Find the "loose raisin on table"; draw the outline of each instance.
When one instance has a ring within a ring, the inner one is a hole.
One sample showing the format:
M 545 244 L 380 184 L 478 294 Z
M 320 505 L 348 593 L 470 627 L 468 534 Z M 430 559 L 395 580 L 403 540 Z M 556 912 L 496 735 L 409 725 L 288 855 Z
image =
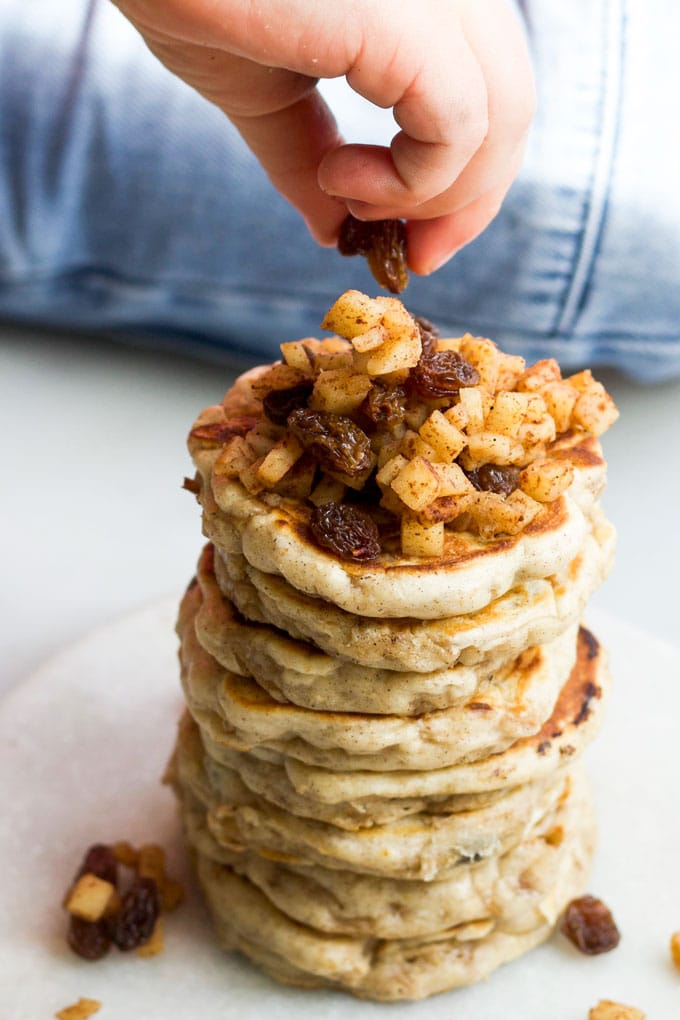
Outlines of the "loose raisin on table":
M 70 915 L 67 939 L 69 945 L 77 955 L 89 961 L 94 961 L 103 957 L 109 951 L 111 940 L 107 920 L 100 920 L 95 922 L 84 920 L 74 915 Z
M 418 363 L 411 371 L 409 378 L 409 386 L 423 397 L 438 399 L 455 395 L 462 387 L 475 386 L 479 381 L 478 371 L 461 355 L 452 349 L 442 351 L 424 351 Z
M 331 550 L 344 559 L 363 562 L 374 559 L 380 554 L 381 549 L 378 536 L 378 528 L 370 515 L 360 508 L 349 504 L 328 503 L 320 506 L 313 511 L 310 521 L 310 529 L 316 541 L 323 547 Z
M 342 474 L 351 477 L 360 475 L 369 470 L 371 465 L 371 450 L 369 438 L 350 418 L 326 412 L 317 412 L 303 407 L 291 412 L 287 420 L 288 427 L 305 449 L 309 450 L 320 465 L 328 471 Z
M 348 256 L 360 254 L 366 257 L 373 276 L 379 284 L 393 293 L 400 293 L 408 286 L 407 250 L 406 229 L 403 221 L 396 219 L 390 219 L 365 222 L 355 219 L 350 213 L 342 223 L 337 245 L 340 254 Z
M 289 416 L 292 411 L 302 407 L 306 407 L 308 399 L 313 389 L 313 384 L 309 382 L 300 384 L 283 390 L 273 390 L 266 394 L 262 401 L 264 414 L 272 422 L 277 425 L 285 425 Z
M 588 955 L 595 955 L 609 951 L 616 947 L 620 940 L 620 935 L 611 913 L 607 906 L 599 899 L 590 895 L 586 895 L 571 901 L 566 910 L 560 929 L 580 951 Z
M 467 472 L 467 476 L 477 490 L 491 492 L 503 495 L 508 495 L 518 488 L 519 483 L 520 469 L 514 465 L 502 466 L 491 464 L 485 464 L 478 468 Z
M 149 940 L 160 912 L 160 899 L 158 889 L 153 878 L 137 878 L 123 896 L 120 909 L 111 922 L 111 938 L 118 948 L 124 951 L 135 949 Z

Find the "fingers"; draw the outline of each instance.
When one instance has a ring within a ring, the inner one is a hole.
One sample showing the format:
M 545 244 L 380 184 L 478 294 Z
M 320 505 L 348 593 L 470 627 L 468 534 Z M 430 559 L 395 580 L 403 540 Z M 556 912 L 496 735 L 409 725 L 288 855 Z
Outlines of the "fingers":
M 328 193 L 369 206 L 398 208 L 402 217 L 449 188 L 483 143 L 488 131 L 488 94 L 481 68 L 458 26 L 449 24 L 450 46 L 442 42 L 433 50 L 428 39 L 405 32 L 387 70 L 368 53 L 362 56 L 360 66 L 348 75 L 349 83 L 365 97 L 382 106 L 392 100 L 395 119 L 401 128 L 388 149 L 379 146 L 349 145 L 330 153 L 319 167 L 319 183 Z M 445 31 L 445 26 L 424 25 L 429 32 Z
M 397 136 L 390 149 L 366 146 L 346 146 L 329 154 L 320 167 L 319 182 L 333 194 L 342 195 L 350 211 L 360 219 L 407 218 L 411 268 L 418 273 L 430 272 L 476 236 L 491 220 L 520 167 L 535 105 L 534 82 L 523 33 L 512 11 L 500 0 L 485 0 L 462 23 L 465 40 L 483 82 L 482 90 L 473 67 L 458 60 L 453 65 L 456 77 L 463 67 L 463 96 L 455 96 L 453 108 L 459 115 L 459 121 L 448 149 L 438 141 L 412 143 L 403 134 Z M 480 119 L 472 110 L 483 100 L 488 118 L 486 132 L 481 144 L 475 145 Z M 434 158 L 435 172 L 428 178 L 427 169 L 418 173 L 418 159 L 426 169 Z M 416 118 L 406 121 L 412 131 L 421 129 Z M 460 104 L 468 103 L 467 113 L 460 113 Z M 403 162 L 404 151 L 413 162 Z M 448 172 L 447 187 L 440 187 Z
M 265 170 L 276 188 L 302 214 L 313 237 L 322 245 L 334 245 L 342 221 L 347 213 L 346 206 L 321 190 L 317 178 L 318 165 L 328 151 L 343 144 L 334 117 L 315 87 L 315 79 L 279 68 L 266 67 L 218 49 L 181 42 L 154 31 L 147 35 L 147 45 L 164 64 L 227 114 Z
M 318 165 L 327 152 L 341 144 L 342 140 L 333 117 L 317 90 L 313 89 L 292 105 L 270 114 L 252 117 L 231 116 L 233 122 L 266 171 L 275 187 L 302 214 L 312 235 L 320 244 L 329 246 L 335 244 L 341 223 L 348 213 L 345 205 L 322 191 L 318 184 Z

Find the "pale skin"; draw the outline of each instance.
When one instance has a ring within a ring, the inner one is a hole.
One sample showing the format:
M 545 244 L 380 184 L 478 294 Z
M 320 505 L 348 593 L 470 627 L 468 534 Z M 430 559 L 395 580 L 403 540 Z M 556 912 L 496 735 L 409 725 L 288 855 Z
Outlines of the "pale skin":
M 502 0 L 279 0 L 116 0 L 117 5 L 139 30 L 152 52 L 171 70 L 224 111 L 248 144 L 281 194 L 302 214 L 313 237 L 322 245 L 333 245 L 347 210 L 363 220 L 400 217 L 407 221 L 410 269 L 423 275 L 432 272 L 481 232 L 495 216 L 520 166 L 535 105 L 534 83 L 523 31 L 513 8 Z M 332 113 L 316 88 L 318 79 L 342 77 L 369 102 L 392 110 L 399 129 L 389 146 L 345 144 Z

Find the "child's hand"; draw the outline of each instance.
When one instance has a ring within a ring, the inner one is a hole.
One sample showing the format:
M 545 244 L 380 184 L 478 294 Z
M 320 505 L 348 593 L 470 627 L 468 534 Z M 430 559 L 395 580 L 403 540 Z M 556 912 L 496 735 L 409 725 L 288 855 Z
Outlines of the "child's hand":
M 306 0 L 116 0 L 163 63 L 227 113 L 280 192 L 302 213 L 314 237 L 322 244 L 333 244 L 347 210 L 364 219 L 399 217 L 408 220 L 409 264 L 416 273 L 429 273 L 480 232 L 495 215 L 519 168 L 534 107 L 533 78 L 522 29 L 507 0 L 336 0 L 333 4 Z M 314 86 L 318 78 L 343 77 L 367 100 L 393 111 L 400 130 L 389 147 L 343 144 L 332 114 Z

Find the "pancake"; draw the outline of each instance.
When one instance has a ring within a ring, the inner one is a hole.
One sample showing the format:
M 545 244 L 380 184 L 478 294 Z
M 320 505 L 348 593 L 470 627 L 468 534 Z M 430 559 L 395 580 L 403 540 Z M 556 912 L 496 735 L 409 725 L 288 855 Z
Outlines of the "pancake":
M 310 641 L 331 656 L 379 669 L 430 671 L 448 669 L 459 662 L 468 665 L 482 663 L 489 654 L 511 660 L 528 647 L 551 641 L 579 619 L 589 598 L 608 574 L 614 557 L 615 533 L 603 516 L 595 515 L 595 527 L 565 573 L 538 580 L 524 581 L 474 614 L 439 620 L 417 620 L 407 616 L 388 620 L 360 617 L 298 591 L 277 575 L 261 573 L 238 554 L 215 555 L 215 574 L 221 590 L 247 619 L 261 623 L 269 623 L 299 640 Z
M 438 932 L 406 938 L 355 937 L 324 932 L 291 918 L 251 881 L 200 852 L 197 856 L 198 873 L 220 940 L 225 948 L 242 950 L 278 980 L 307 987 L 343 987 L 357 996 L 384 1000 L 415 999 L 480 980 L 499 966 L 549 937 L 556 917 L 569 900 L 583 891 L 594 840 L 591 808 L 585 792 L 560 845 L 545 851 L 561 858 L 555 879 L 541 903 L 540 880 L 534 879 L 538 888 L 535 909 L 538 924 L 518 933 L 505 931 L 489 918 L 450 926 Z
M 312 865 L 285 863 L 251 852 L 228 851 L 215 842 L 205 824 L 205 815 L 195 801 L 182 806 L 182 818 L 190 844 L 200 853 L 230 867 L 260 889 L 275 906 L 291 918 L 322 932 L 335 935 L 372 936 L 379 938 L 411 938 L 474 922 L 491 921 L 495 929 L 520 934 L 556 917 L 549 897 L 559 878 L 588 802 L 582 775 L 572 775 L 555 807 L 540 821 L 521 843 L 499 856 L 461 866 L 448 878 L 426 882 L 369 876 Z
M 476 794 L 508 788 L 547 776 L 576 759 L 597 733 L 603 719 L 610 683 L 604 652 L 592 634 L 582 627 L 579 633 L 577 662 L 559 697 L 552 715 L 537 734 L 520 740 L 502 752 L 476 762 L 427 771 L 334 771 L 309 765 L 295 759 L 278 756 L 274 759 L 284 766 L 289 780 L 297 792 L 306 797 L 327 804 L 346 802 L 361 805 L 366 797 L 394 801 L 416 797 L 431 798 L 464 794 Z M 220 761 L 220 747 L 203 733 L 203 740 L 207 751 L 216 761 Z
M 414 717 L 315 711 L 276 701 L 252 679 L 227 671 L 199 644 L 193 624 L 195 616 L 189 605 L 200 603 L 200 590 L 197 586 L 186 594 L 177 629 L 181 638 L 182 681 L 190 710 L 214 740 L 243 751 L 262 745 L 307 762 L 331 768 L 432 769 L 462 761 L 470 761 L 504 749 L 520 737 L 536 732 L 552 712 L 557 696 L 573 666 L 576 651 L 575 630 L 571 630 L 549 645 L 526 651 L 517 661 L 506 685 L 492 681 L 481 685 L 469 699 L 446 709 Z
M 375 797 L 364 798 L 361 802 L 343 802 L 328 804 L 298 793 L 290 781 L 284 765 L 266 760 L 252 753 L 236 751 L 220 746 L 220 762 L 216 761 L 206 753 L 197 725 L 187 713 L 182 720 L 178 731 L 177 756 L 192 775 L 191 784 L 200 783 L 205 790 L 203 797 L 205 801 L 238 805 L 268 803 L 300 817 L 314 819 L 351 831 L 387 824 L 416 814 L 435 816 L 474 810 L 487 806 L 504 796 L 507 791 L 502 790 L 476 794 L 467 794 L 429 798 L 419 797 L 387 800 Z
M 481 683 L 505 682 L 514 658 L 508 662 L 502 653 L 488 652 L 481 663 L 471 666 L 461 664 L 428 672 L 420 672 L 416 663 L 412 671 L 375 668 L 326 654 L 311 643 L 293 638 L 275 627 L 245 619 L 219 589 L 214 576 L 214 549 L 209 543 L 204 549 L 198 562 L 197 577 L 202 597 L 197 603 L 194 624 L 199 643 L 228 670 L 254 678 L 274 699 L 317 710 L 410 716 L 446 708 L 472 695 Z
M 589 527 L 588 516 L 606 481 L 606 467 L 597 439 L 578 431 L 558 437 L 546 454 L 572 465 L 575 476 L 569 490 L 543 508 L 536 518 L 517 535 L 482 541 L 469 532 L 448 531 L 443 556 L 421 559 L 405 558 L 397 547 L 388 546 L 370 563 L 350 563 L 319 547 L 310 537 L 308 526 L 310 507 L 272 492 L 249 493 L 237 478 L 228 477 L 216 471 L 217 450 L 207 448 L 190 435 L 189 448 L 202 479 L 199 497 L 204 504 L 204 531 L 223 552 L 240 551 L 254 569 L 280 575 L 295 589 L 327 601 L 357 615 L 382 618 L 399 616 L 407 604 L 414 619 L 436 619 L 475 612 L 522 582 L 564 571 L 579 551 Z M 204 425 L 222 422 L 226 430 L 234 419 L 255 421 L 262 415 L 261 403 L 249 396 L 252 381 L 265 367 L 245 373 L 225 396 L 222 406 L 207 409 L 194 425 L 192 436 Z
M 551 809 L 563 793 L 566 780 L 561 772 L 510 790 L 502 797 L 489 799 L 486 803 L 450 814 L 414 814 L 394 822 L 351 831 L 326 823 L 292 814 L 253 793 L 236 779 L 227 793 L 231 799 L 222 803 L 215 795 L 206 777 L 202 762 L 189 754 L 181 743 L 178 748 L 176 783 L 182 793 L 188 792 L 203 804 L 209 830 L 218 844 L 230 850 L 250 849 L 302 862 L 321 864 L 328 868 L 427 881 L 450 873 L 463 862 L 492 856 L 518 844 Z

